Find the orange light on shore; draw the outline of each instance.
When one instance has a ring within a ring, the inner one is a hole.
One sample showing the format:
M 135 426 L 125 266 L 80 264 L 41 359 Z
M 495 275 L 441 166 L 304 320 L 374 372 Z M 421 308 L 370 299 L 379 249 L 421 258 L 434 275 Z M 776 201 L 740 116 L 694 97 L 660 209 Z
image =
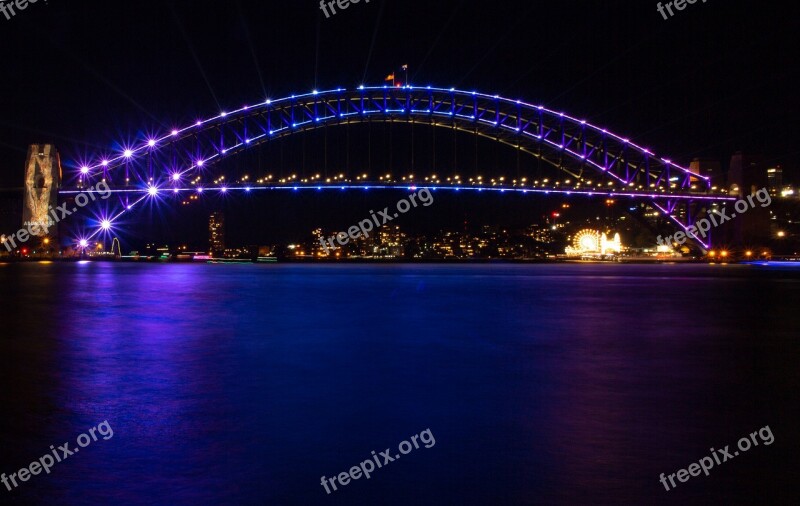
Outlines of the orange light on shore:
M 714 257 L 716 256 L 716 251 L 712 250 L 710 252 L 709 250 L 708 256 L 713 258 Z

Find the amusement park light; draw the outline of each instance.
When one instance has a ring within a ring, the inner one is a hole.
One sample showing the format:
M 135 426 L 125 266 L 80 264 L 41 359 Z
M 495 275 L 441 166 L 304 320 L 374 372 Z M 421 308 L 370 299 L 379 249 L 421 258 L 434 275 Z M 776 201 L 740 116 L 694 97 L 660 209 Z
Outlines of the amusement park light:
M 101 228 L 104 230 L 109 230 L 111 227 L 111 222 L 108 220 L 103 220 L 101 223 Z

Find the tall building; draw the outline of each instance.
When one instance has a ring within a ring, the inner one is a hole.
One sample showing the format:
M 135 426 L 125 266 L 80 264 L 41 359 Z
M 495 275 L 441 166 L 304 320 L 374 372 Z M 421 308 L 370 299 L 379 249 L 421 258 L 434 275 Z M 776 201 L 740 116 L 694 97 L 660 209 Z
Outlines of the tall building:
M 764 245 L 768 243 L 770 234 L 770 210 L 760 206 L 756 206 L 744 213 L 737 213 L 733 210 L 731 205 L 727 205 L 732 214 L 738 214 L 734 219 L 719 227 L 721 233 L 716 235 L 727 243 L 739 246 L 748 245 Z M 761 158 L 737 152 L 732 156 L 728 174 L 728 183 L 730 195 L 740 198 L 745 198 L 767 187 L 767 171 Z
M 723 174 L 721 168 L 721 164 L 718 160 L 702 158 L 695 158 L 689 165 L 690 170 L 703 176 L 709 177 L 711 182 L 712 190 L 716 190 L 723 189 L 724 183 Z
M 771 196 L 780 196 L 783 189 L 782 168 L 781 166 L 775 166 L 767 169 L 767 187 Z
M 767 173 L 760 157 L 743 154 L 742 152 L 735 152 L 731 159 L 728 175 L 728 183 L 730 194 L 733 196 L 741 197 L 750 195 L 767 186 Z
M 213 254 L 222 254 L 225 250 L 225 217 L 223 212 L 218 211 L 211 214 L 209 220 L 209 240 L 210 252 Z
M 55 146 L 48 144 L 30 144 L 26 165 L 23 210 L 23 225 L 32 236 L 46 238 L 57 238 L 57 226 L 50 211 L 58 206 L 58 191 L 61 179 L 61 170 L 60 159 Z

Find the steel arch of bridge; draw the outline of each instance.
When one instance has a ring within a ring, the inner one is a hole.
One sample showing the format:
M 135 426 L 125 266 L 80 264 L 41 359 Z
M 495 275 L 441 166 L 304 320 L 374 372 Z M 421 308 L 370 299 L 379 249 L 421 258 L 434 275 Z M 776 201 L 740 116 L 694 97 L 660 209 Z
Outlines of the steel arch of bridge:
M 227 112 L 123 149 L 116 155 L 77 165 L 76 186 L 62 189 L 63 194 L 77 194 L 95 179 L 104 178 L 110 182 L 121 182 L 112 191 L 134 195 L 117 213 L 102 217 L 90 239 L 107 229 L 121 216 L 149 197 L 156 197 L 160 192 L 245 191 L 286 188 L 343 186 L 341 181 L 331 185 L 319 182 L 258 185 L 238 185 L 210 187 L 186 186 L 185 179 L 249 148 L 293 134 L 331 125 L 342 125 L 378 120 L 444 126 L 491 139 L 529 154 L 581 181 L 599 178 L 605 186 L 567 189 L 533 187 L 520 184 L 487 187 L 454 183 L 450 185 L 416 184 L 416 188 L 481 190 L 562 193 L 646 199 L 685 231 L 710 204 L 734 198 L 711 193 L 709 179 L 605 129 L 562 113 L 521 101 L 481 93 L 430 87 L 361 87 L 353 90 L 337 89 L 290 96 Z M 361 182 L 343 187 L 383 188 L 410 188 L 409 183 Z M 702 248 L 710 246 L 699 237 L 687 234 Z

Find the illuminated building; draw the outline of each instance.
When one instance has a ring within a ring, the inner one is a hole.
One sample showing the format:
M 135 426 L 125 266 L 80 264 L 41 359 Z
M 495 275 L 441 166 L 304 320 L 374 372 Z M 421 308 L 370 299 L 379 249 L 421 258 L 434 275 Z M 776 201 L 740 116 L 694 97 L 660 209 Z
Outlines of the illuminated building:
M 775 166 L 767 169 L 767 187 L 769 192 L 771 196 L 780 196 L 783 189 L 782 168 L 781 166 Z
M 225 250 L 225 220 L 224 213 L 218 211 L 211 214 L 209 220 L 209 240 L 210 250 L 212 254 L 219 253 L 223 253 Z
M 716 190 L 720 189 L 724 189 L 723 173 L 722 172 L 721 164 L 718 160 L 701 158 L 695 158 L 690 162 L 689 169 L 691 171 L 710 178 L 712 189 Z

